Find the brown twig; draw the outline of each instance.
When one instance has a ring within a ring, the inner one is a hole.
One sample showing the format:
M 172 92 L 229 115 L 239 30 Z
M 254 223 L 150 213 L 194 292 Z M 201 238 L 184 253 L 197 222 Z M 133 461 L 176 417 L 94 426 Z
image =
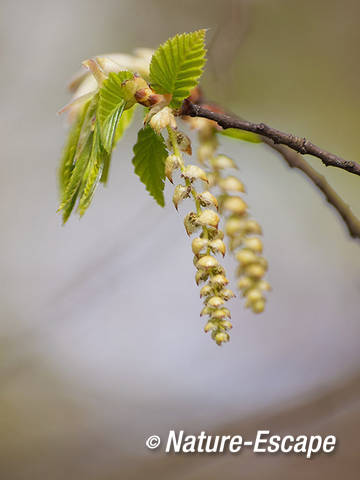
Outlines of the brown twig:
M 360 220 L 353 213 L 349 207 L 329 184 L 323 175 L 320 174 L 303 159 L 297 152 L 300 151 L 293 145 L 300 145 L 298 137 L 292 136 L 267 127 L 268 131 L 280 133 L 282 137 L 292 138 L 290 144 L 285 142 L 274 141 L 273 135 L 265 135 L 264 131 L 257 130 L 258 124 L 254 124 L 245 121 L 233 115 L 229 115 L 219 112 L 219 107 L 214 107 L 218 112 L 214 112 L 200 105 L 197 105 L 188 100 L 185 100 L 180 115 L 198 116 L 216 121 L 222 128 L 236 128 L 254 132 L 260 134 L 264 143 L 281 155 L 289 167 L 298 169 L 304 173 L 308 178 L 323 194 L 328 203 L 333 206 L 338 213 L 345 224 L 351 237 L 356 239 L 360 239 Z M 350 170 L 344 166 L 339 167 L 356 174 L 360 174 L 360 166 L 352 162 L 348 162 L 320 149 L 304 139 L 300 139 L 314 148 L 327 155 L 348 166 L 353 165 L 359 172 Z M 200 95 L 199 102 L 206 102 Z M 332 163 L 328 163 L 328 165 L 339 166 Z M 256 128 L 251 129 L 252 125 Z M 323 158 L 319 157 L 325 163 Z M 243 128 L 245 126 L 250 128 Z
M 329 152 L 318 147 L 304 138 L 282 132 L 263 123 L 254 123 L 221 113 L 214 112 L 200 105 L 195 104 L 187 99 L 183 103 L 181 114 L 196 117 L 202 117 L 214 121 L 225 130 L 231 128 L 249 131 L 270 139 L 276 144 L 281 144 L 285 145 L 301 154 L 308 154 L 321 159 L 324 165 L 336 167 L 360 176 L 360 164 L 350 161 L 345 160 Z

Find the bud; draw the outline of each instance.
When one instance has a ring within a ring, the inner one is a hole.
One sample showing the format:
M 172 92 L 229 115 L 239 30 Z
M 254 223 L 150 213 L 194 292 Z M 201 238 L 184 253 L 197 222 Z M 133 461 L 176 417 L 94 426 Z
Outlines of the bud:
M 214 296 L 205 301 L 209 307 L 219 308 L 220 306 L 224 304 L 224 300 L 220 297 L 218 296 Z
M 248 237 L 244 239 L 245 246 L 252 251 L 256 253 L 261 253 L 263 249 L 263 245 L 261 239 L 260 239 L 257 237 Z
M 200 315 L 200 316 L 209 315 L 213 312 L 212 308 L 208 306 L 206 306 L 201 310 Z
M 167 107 L 162 108 L 159 112 L 155 113 L 150 120 L 150 126 L 158 133 L 160 133 L 160 131 L 168 126 L 171 126 L 172 128 L 176 128 L 176 121 L 172 111 L 171 108 Z
M 219 292 L 219 296 L 225 300 L 226 301 L 234 297 L 235 297 L 235 295 L 232 290 L 224 288 Z
M 258 284 L 258 288 L 263 291 L 271 291 L 271 286 L 267 281 L 263 280 L 261 280 Z
M 237 168 L 235 162 L 230 158 L 224 155 L 218 155 L 218 156 L 214 158 L 211 162 L 213 167 L 216 169 L 220 169 Z
M 223 208 L 235 214 L 240 215 L 244 214 L 245 213 L 247 209 L 247 205 L 242 198 L 234 196 L 229 196 L 224 200 L 223 204 Z
M 217 328 L 215 324 L 213 322 L 209 321 L 205 326 L 204 329 L 205 333 L 206 333 Z
M 208 279 L 209 275 L 206 271 L 200 270 L 202 271 L 197 271 L 195 275 L 195 280 L 197 285 L 198 285 L 202 282 L 206 281 Z
M 256 288 L 252 288 L 246 292 L 246 297 L 251 304 L 256 302 L 259 300 L 264 299 L 260 290 Z
M 250 250 L 246 249 L 241 249 L 243 250 L 239 250 L 236 254 L 236 259 L 240 262 L 242 266 L 248 265 L 252 263 L 257 262 L 258 258 L 254 252 Z
M 198 255 L 203 249 L 207 247 L 208 244 L 208 240 L 204 238 L 196 237 L 192 242 L 192 250 L 195 255 Z
M 210 226 L 217 229 L 220 219 L 218 215 L 214 211 L 207 209 L 202 211 L 198 218 L 198 221 L 200 225 L 205 226 Z
M 205 191 L 197 195 L 198 200 L 199 199 L 201 206 L 205 207 L 209 207 L 211 206 L 216 208 L 217 210 L 218 208 L 218 203 L 216 197 L 208 191 Z
M 221 253 L 223 257 L 225 256 L 226 248 L 225 244 L 219 237 L 218 239 L 212 240 L 209 244 L 210 249 L 214 252 L 214 253 L 219 252 Z
M 191 142 L 188 136 L 182 132 L 178 131 L 176 131 L 176 138 L 178 146 L 179 146 L 180 150 L 190 155 L 192 154 Z
M 247 275 L 256 279 L 260 279 L 264 276 L 265 272 L 265 270 L 261 265 L 257 264 L 250 264 L 252 265 L 248 265 L 245 269 L 245 272 Z
M 220 320 L 222 320 L 226 318 L 226 312 L 222 311 L 225 309 L 216 309 L 211 315 L 211 319 Z
M 196 180 L 200 179 L 206 182 L 208 181 L 207 178 L 205 171 L 203 170 L 199 167 L 195 165 L 190 165 L 186 166 L 181 176 L 191 181 L 192 182 Z
M 224 332 L 219 332 L 214 335 L 214 339 L 218 345 L 221 345 L 223 343 L 228 342 L 230 338 L 228 334 Z
M 184 220 L 184 224 L 186 231 L 189 236 L 193 233 L 199 228 L 198 217 L 196 213 L 192 212 L 188 213 L 190 214 L 187 214 Z
M 180 158 L 176 155 L 170 155 L 166 158 L 165 165 L 165 174 L 168 179 L 171 183 L 173 183 L 172 176 L 172 174 L 174 170 L 180 167 Z
M 232 324 L 231 322 L 227 320 L 223 320 L 222 322 L 221 320 L 221 326 L 227 330 L 231 329 L 232 328 Z
M 238 234 L 245 228 L 246 224 L 243 219 L 241 219 L 237 217 L 231 217 L 226 221 L 225 226 L 225 231 L 228 236 L 231 237 L 237 234 Z
M 214 276 L 213 276 L 210 281 L 212 285 L 213 285 L 216 287 L 222 287 L 228 284 L 229 282 L 229 281 L 224 275 L 218 274 Z
M 243 276 L 238 280 L 237 285 L 240 290 L 246 290 L 252 287 L 253 286 L 253 282 L 249 277 Z
M 245 188 L 243 184 L 239 179 L 234 176 L 229 176 L 225 178 L 223 178 L 219 181 L 219 185 L 223 190 L 228 191 L 232 191 L 245 192 Z
M 200 270 L 207 270 L 215 267 L 219 265 L 219 264 L 216 258 L 209 255 L 205 255 L 199 259 L 196 265 L 196 267 Z
M 252 305 L 252 309 L 254 313 L 262 313 L 264 311 L 265 305 L 265 301 L 266 300 L 263 299 L 259 300 Z
M 200 293 L 200 298 L 205 297 L 211 295 L 213 290 L 212 289 L 210 285 L 205 285 L 205 286 L 201 288 Z
M 250 219 L 245 222 L 245 228 L 248 233 L 259 234 L 263 233 L 262 232 L 261 226 L 254 220 Z
M 183 186 L 184 185 L 177 185 L 174 191 L 173 198 L 173 202 L 176 209 L 177 211 L 178 209 L 178 204 L 184 199 L 190 196 L 191 188 Z

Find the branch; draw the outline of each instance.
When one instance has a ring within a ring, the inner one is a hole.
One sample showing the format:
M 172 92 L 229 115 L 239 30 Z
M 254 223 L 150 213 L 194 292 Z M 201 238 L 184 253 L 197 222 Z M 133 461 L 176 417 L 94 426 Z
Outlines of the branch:
M 280 153 L 290 168 L 295 168 L 302 171 L 309 179 L 323 194 L 328 203 L 333 206 L 338 213 L 345 224 L 351 237 L 355 239 L 360 239 L 360 221 L 353 213 L 351 209 L 341 198 L 329 184 L 323 175 L 320 174 L 295 152 L 282 145 L 276 145 L 269 139 L 263 136 L 263 141 L 271 148 Z
M 325 178 L 312 167 L 301 157 L 296 153 L 297 149 L 284 142 L 276 142 L 279 143 L 284 143 L 284 145 L 274 144 L 274 138 L 258 131 L 254 129 L 249 129 L 253 126 L 258 127 L 258 125 L 247 122 L 236 117 L 214 112 L 200 105 L 196 105 L 185 99 L 180 115 L 198 116 L 210 119 L 215 121 L 224 128 L 238 128 L 262 134 L 262 140 L 271 148 L 281 154 L 284 159 L 290 168 L 295 168 L 302 171 L 309 179 L 323 194 L 328 203 L 333 206 L 340 216 L 346 226 L 351 237 L 360 239 L 360 221 L 353 213 L 349 207 L 329 184 Z M 293 136 L 285 134 L 276 130 L 265 127 L 273 132 L 277 132 L 286 137 L 297 138 Z M 331 154 L 327 154 L 343 162 L 353 164 L 360 170 L 360 166 L 352 162 L 346 162 Z M 245 125 L 250 128 L 240 127 L 240 125 Z M 314 148 L 324 152 L 317 147 L 313 146 Z M 199 101 L 202 101 L 200 96 Z M 220 108 L 216 107 L 217 111 Z
M 283 144 L 303 155 L 308 154 L 320 158 L 325 166 L 333 166 L 347 171 L 356 175 L 360 175 L 360 164 L 350 161 L 345 160 L 329 152 L 318 147 L 304 138 L 282 132 L 263 123 L 258 124 L 250 122 L 231 116 L 221 113 L 214 112 L 200 105 L 197 105 L 186 99 L 183 103 L 181 115 L 186 115 L 194 117 L 202 117 L 217 122 L 218 125 L 225 129 L 232 128 L 249 131 L 270 139 L 276 144 Z

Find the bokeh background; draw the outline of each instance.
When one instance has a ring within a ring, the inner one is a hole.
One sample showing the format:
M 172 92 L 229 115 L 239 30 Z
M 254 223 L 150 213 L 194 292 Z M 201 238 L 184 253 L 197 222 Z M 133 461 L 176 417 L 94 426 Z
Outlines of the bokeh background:
M 359 312 L 360 270 L 359 243 L 351 240 L 334 211 L 300 173 L 288 169 L 281 158 L 265 147 L 224 139 L 220 149 L 238 161 L 252 213 L 264 227 L 265 253 L 270 263 L 269 279 L 274 287 L 265 314 L 255 317 L 235 301 L 232 306 L 234 326 L 231 342 L 220 349 L 202 331 L 203 322 L 198 316 L 201 305 L 195 284 L 190 245 L 183 228 L 182 215 L 176 213 L 169 201 L 165 210 L 157 206 L 134 175 L 131 159 L 137 126 L 130 128 L 114 156 L 109 186 L 98 191 L 93 205 L 81 222 L 74 216 L 64 228 L 57 213 L 56 168 L 65 136 L 65 120 L 54 113 L 69 100 L 65 85 L 85 57 L 117 51 L 130 53 L 134 47 L 155 47 L 174 33 L 209 27 L 209 64 L 202 82 L 206 95 L 248 119 L 261 121 L 308 138 L 341 156 L 359 161 L 360 3 L 356 0 L 255 0 L 251 1 L 73 0 L 0 1 L 1 80 L 0 277 L 0 477 L 5 480 L 179 479 L 339 479 L 357 479 L 359 470 L 360 386 Z M 239 433 L 252 438 L 257 429 L 266 427 L 275 433 L 330 433 L 338 436 L 338 448 L 332 456 L 318 456 L 310 461 L 294 455 L 259 456 L 245 451 L 239 455 L 167 456 L 160 451 L 149 452 L 143 443 L 150 433 L 165 436 L 171 427 L 192 433 Z M 308 158 L 360 216 L 360 186 L 358 177 L 321 166 L 319 160 Z

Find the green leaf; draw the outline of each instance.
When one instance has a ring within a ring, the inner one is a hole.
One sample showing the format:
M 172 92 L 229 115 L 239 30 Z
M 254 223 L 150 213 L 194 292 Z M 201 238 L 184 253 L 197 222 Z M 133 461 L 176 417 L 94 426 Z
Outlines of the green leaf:
M 145 184 L 147 190 L 154 198 L 161 207 L 165 205 L 163 190 L 164 190 L 164 181 L 165 175 L 164 171 L 165 167 L 165 160 L 167 156 L 167 152 L 163 138 L 161 135 L 157 135 L 151 127 L 148 125 L 139 131 L 137 142 L 133 149 L 134 153 L 134 157 L 132 161 L 135 167 L 135 173 L 139 176 L 141 181 Z
M 121 117 L 118 122 L 115 133 L 113 141 L 113 149 L 115 148 L 117 143 L 121 138 L 126 130 L 130 125 L 132 121 L 134 114 L 137 105 L 135 105 L 129 109 L 124 111 Z M 104 163 L 100 180 L 105 186 L 107 182 L 110 167 L 111 159 L 111 154 L 107 154 L 104 159 Z
M 63 210 L 63 219 L 65 223 L 71 212 L 78 196 L 83 179 L 84 173 L 87 167 L 92 149 L 94 132 L 94 117 L 96 114 L 98 102 L 98 96 L 96 93 L 88 106 L 76 146 L 76 150 L 72 162 L 71 171 L 64 186 L 59 210 Z
M 92 147 L 90 158 L 83 177 L 79 193 L 80 197 L 78 209 L 81 217 L 90 205 L 97 186 L 99 183 L 102 173 L 105 161 L 105 157 L 109 156 L 103 147 L 101 142 L 98 121 L 97 122 L 94 131 Z
M 262 141 L 260 136 L 254 133 L 243 130 L 236 129 L 232 128 L 228 128 L 230 129 L 219 130 L 216 132 L 222 135 L 241 140 L 253 143 L 261 143 Z
M 126 104 L 123 82 L 131 79 L 135 76 L 132 72 L 122 71 L 118 73 L 110 73 L 108 78 L 104 82 L 99 92 L 100 93 L 98 115 L 103 145 L 107 152 L 110 153 L 113 147 L 113 142 L 118 122 L 125 108 Z
M 71 175 L 73 167 L 73 162 L 77 147 L 81 131 L 85 118 L 89 102 L 87 102 L 83 107 L 70 129 L 67 142 L 63 150 L 58 173 L 60 192 L 61 199 L 63 197 L 64 193 L 66 185 L 67 185 Z
M 114 149 L 117 143 L 122 137 L 126 130 L 130 125 L 132 121 L 137 105 L 135 105 L 129 109 L 124 111 L 122 115 L 120 120 L 118 122 L 114 137 L 113 144 L 113 149 Z
M 196 87 L 203 70 L 205 62 L 205 30 L 199 30 L 194 32 L 181 34 L 169 39 L 155 51 L 150 64 L 150 81 L 151 85 L 157 93 L 167 93 L 173 95 L 170 105 L 174 108 L 178 108 L 184 99 L 188 97 L 192 89 Z

